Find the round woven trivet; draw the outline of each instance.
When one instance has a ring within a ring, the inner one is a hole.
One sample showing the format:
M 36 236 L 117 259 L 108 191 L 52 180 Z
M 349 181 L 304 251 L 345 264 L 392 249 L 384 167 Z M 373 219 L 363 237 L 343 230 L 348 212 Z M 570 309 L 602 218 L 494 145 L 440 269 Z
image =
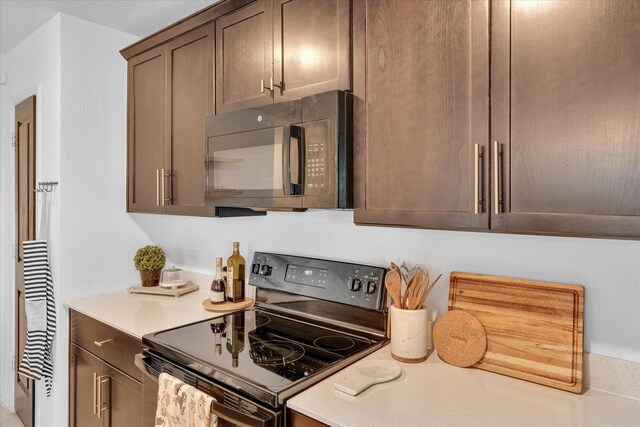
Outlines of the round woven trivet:
M 484 328 L 478 319 L 472 314 L 462 310 L 453 310 L 446 313 L 438 319 L 433 330 L 433 339 L 435 347 L 440 357 L 446 362 L 452 365 L 460 367 L 467 367 L 472 366 L 479 362 L 483 357 L 487 347 L 487 336 Z

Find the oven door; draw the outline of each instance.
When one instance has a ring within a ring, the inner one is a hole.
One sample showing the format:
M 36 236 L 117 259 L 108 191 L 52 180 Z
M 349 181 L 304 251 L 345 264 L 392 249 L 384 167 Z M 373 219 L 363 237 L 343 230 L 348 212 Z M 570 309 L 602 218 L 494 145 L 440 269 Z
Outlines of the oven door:
M 275 411 L 242 397 L 231 391 L 213 384 L 209 381 L 190 373 L 186 374 L 175 368 L 171 374 L 188 384 L 204 391 L 215 399 L 212 405 L 211 414 L 216 416 L 218 420 L 217 426 L 224 427 L 228 426 L 277 427 L 282 425 L 283 416 L 282 411 Z M 158 379 L 160 372 L 154 368 L 151 358 L 142 354 L 136 354 L 135 359 L 135 364 L 143 372 L 143 426 L 155 426 L 155 417 L 157 405 L 158 385 Z

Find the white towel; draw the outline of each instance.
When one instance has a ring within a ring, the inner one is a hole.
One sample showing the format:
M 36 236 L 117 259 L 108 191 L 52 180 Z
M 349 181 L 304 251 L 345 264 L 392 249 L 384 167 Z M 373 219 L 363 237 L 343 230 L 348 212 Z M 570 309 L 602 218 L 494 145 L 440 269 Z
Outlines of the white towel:
M 159 380 L 158 400 L 155 423 L 155 427 L 175 427 L 179 426 L 198 427 L 213 427 L 217 426 L 217 417 L 211 415 L 211 407 L 215 399 L 208 395 L 166 373 L 160 373 Z
M 51 395 L 53 373 L 52 350 L 52 344 L 55 333 L 56 323 L 55 305 L 52 278 L 48 258 L 47 241 L 43 240 L 23 241 L 24 265 L 25 300 L 25 306 L 27 321 L 27 336 L 23 356 L 18 369 L 18 373 L 38 381 L 44 376 L 47 396 Z

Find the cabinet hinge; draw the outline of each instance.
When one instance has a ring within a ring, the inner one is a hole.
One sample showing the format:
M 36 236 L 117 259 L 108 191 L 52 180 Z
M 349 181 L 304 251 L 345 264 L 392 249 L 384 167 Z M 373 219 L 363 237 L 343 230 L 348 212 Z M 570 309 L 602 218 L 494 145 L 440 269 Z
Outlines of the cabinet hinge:
M 14 372 L 15 372 L 16 368 L 15 363 L 15 355 L 12 355 L 11 364 L 11 371 Z
M 11 255 L 14 260 L 17 258 L 17 244 L 15 243 L 13 243 L 11 247 Z
M 11 137 L 11 145 L 12 147 L 16 147 L 16 136 L 15 132 L 12 132 Z

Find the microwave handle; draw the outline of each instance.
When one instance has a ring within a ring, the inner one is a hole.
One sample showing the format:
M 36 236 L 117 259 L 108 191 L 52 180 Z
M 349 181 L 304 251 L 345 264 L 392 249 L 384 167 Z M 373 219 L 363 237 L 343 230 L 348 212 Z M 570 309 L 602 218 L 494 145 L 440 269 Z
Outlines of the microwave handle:
M 295 125 L 286 125 L 283 129 L 283 141 L 282 148 L 283 152 L 282 159 L 283 187 L 283 193 L 286 195 L 302 195 L 304 187 L 305 163 L 304 127 Z M 297 157 L 298 181 L 294 183 L 291 180 L 291 139 L 296 139 L 297 149 Z

